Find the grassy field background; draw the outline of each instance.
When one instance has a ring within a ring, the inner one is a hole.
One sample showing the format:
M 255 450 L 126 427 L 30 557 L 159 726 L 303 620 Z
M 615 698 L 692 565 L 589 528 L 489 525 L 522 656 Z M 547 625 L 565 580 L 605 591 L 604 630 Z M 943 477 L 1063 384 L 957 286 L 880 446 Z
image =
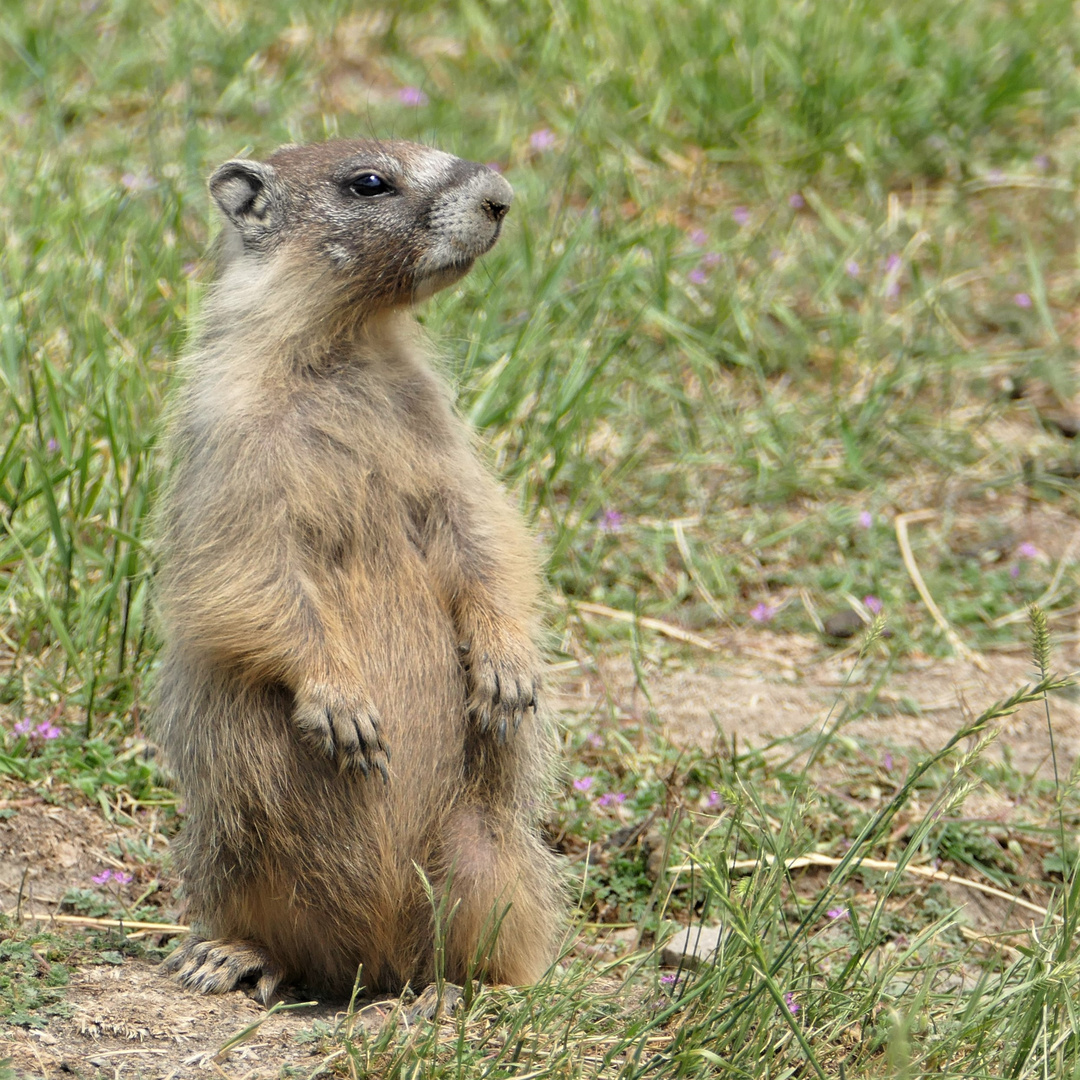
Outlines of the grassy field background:
M 156 653 L 146 521 L 161 477 L 156 441 L 185 327 L 210 277 L 203 256 L 216 229 L 203 178 L 225 158 L 337 135 L 410 137 L 501 168 L 518 192 L 502 243 L 470 277 L 420 312 L 499 471 L 516 488 L 550 555 L 552 658 L 567 669 L 598 654 L 695 664 L 679 642 L 607 616 L 579 618 L 580 604 L 649 618 L 709 640 L 722 630 L 816 638 L 824 651 L 881 612 L 860 654 L 887 678 L 896 664 L 1027 645 L 1026 605 L 1040 603 L 1034 699 L 1049 685 L 1050 641 L 1075 642 L 1080 599 L 1075 386 L 1080 27 L 1067 0 L 817 0 L 600 0 L 360 4 L 58 1 L 0 6 L 0 702 L 0 776 L 55 801 L 90 800 L 107 815 L 159 812 L 164 832 L 175 826 L 175 797 L 143 751 L 142 726 Z M 832 793 L 875 774 L 861 745 L 830 734 L 778 758 L 755 751 L 689 755 L 646 735 L 629 740 L 611 716 L 568 727 L 568 774 L 550 828 L 576 865 L 583 936 L 602 924 L 633 927 L 635 945 L 649 946 L 671 922 L 722 920 L 731 932 L 714 966 L 663 977 L 649 948 L 608 963 L 579 952 L 551 982 L 525 995 L 482 994 L 454 1026 L 339 1039 L 327 1074 L 415 1077 L 756 1076 L 1080 1076 L 1075 790 L 1062 761 L 1057 785 L 988 760 L 976 743 L 989 724 L 973 716 L 866 807 Z M 1049 911 L 1040 932 L 998 947 L 965 939 L 940 895 L 909 896 L 903 875 L 878 875 L 862 915 L 845 891 L 866 854 L 907 864 L 943 858 L 978 867 L 1002 888 L 1043 887 Z M 996 838 L 962 806 L 978 782 L 1009 791 L 1028 824 Z M 0 1014 L 27 1026 L 63 1007 L 62 994 L 32 993 L 30 974 L 0 983 Z M 782 861 L 812 851 L 836 856 L 828 878 L 797 886 Z M 649 861 L 657 836 L 666 862 L 699 861 L 691 884 L 668 889 Z M 0 947 L 26 959 L 34 934 L 5 920 Z M 918 512 L 907 558 L 897 537 L 896 516 Z M 751 876 L 735 875 L 728 860 L 765 855 Z M 163 910 L 152 889 L 140 898 L 144 915 Z M 168 867 L 146 852 L 147 881 Z M 622 999 L 598 988 L 601 975 L 623 989 Z M 932 617 L 910 565 L 940 612 Z

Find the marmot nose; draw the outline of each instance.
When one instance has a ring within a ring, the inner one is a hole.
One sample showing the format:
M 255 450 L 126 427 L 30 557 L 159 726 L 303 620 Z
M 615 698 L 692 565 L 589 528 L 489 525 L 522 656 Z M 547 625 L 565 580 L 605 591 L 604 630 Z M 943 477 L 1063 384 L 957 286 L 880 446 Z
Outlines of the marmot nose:
M 497 225 L 505 216 L 509 209 L 509 204 L 494 200 L 489 198 L 483 201 L 483 210 Z

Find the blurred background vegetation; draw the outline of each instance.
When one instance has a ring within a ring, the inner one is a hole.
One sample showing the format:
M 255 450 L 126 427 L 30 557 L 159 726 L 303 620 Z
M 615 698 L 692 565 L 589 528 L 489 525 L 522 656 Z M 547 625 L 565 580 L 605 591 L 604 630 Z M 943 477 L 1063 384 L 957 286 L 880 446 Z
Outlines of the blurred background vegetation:
M 1070 438 L 1078 280 L 1075 236 L 1079 25 L 1070 1 L 788 0 L 540 0 L 393 4 L 49 0 L 0 7 L 0 515 L 1 697 L 8 707 L 3 768 L 30 768 L 11 726 L 27 717 L 58 722 L 97 787 L 140 722 L 155 651 L 146 520 L 160 476 L 155 440 L 187 321 L 211 275 L 202 258 L 215 229 L 203 179 L 220 160 L 292 141 L 371 135 L 413 138 L 502 168 L 519 193 L 503 242 L 464 283 L 420 312 L 459 389 L 461 404 L 542 535 L 558 595 L 658 617 L 705 634 L 768 622 L 770 631 L 818 634 L 830 611 L 886 608 L 899 654 L 947 652 L 900 559 L 891 519 L 900 512 L 932 508 L 937 519 L 913 533 L 914 555 L 947 620 L 975 647 L 1014 639 L 1010 615 L 1040 595 L 1058 628 L 1077 611 L 1075 453 Z

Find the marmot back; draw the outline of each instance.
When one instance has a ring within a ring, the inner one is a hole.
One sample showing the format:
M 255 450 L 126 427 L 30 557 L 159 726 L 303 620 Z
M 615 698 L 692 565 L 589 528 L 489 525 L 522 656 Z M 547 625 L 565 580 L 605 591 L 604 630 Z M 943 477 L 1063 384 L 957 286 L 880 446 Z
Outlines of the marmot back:
M 554 742 L 537 703 L 541 664 L 534 641 L 538 576 L 531 538 L 477 458 L 445 386 L 428 365 L 408 306 L 459 279 L 496 241 L 513 192 L 504 179 L 482 166 L 407 142 L 342 141 L 280 150 L 265 162 L 231 160 L 212 174 L 209 190 L 225 217 L 221 273 L 207 300 L 170 422 L 171 475 L 159 508 L 160 602 L 165 644 L 155 703 L 155 732 L 184 794 L 188 815 L 175 849 L 195 932 L 168 962 L 189 987 L 220 992 L 255 974 L 264 1002 L 283 978 L 328 995 L 348 995 L 358 972 L 367 991 L 396 991 L 434 977 L 434 915 L 418 866 L 452 913 L 446 936 L 446 976 L 522 984 L 537 980 L 552 960 L 563 906 L 555 861 L 537 835 Z

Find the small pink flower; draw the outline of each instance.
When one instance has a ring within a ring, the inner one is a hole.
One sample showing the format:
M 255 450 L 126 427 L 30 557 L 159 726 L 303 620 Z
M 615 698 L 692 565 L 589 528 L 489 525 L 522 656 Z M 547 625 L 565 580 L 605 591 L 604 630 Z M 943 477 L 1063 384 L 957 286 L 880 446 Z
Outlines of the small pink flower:
M 849 916 L 849 912 L 847 908 L 837 907 L 829 909 L 826 913 L 829 918 L 834 920 L 846 918 Z
M 750 220 L 750 212 L 745 206 L 736 206 L 733 210 L 731 215 L 734 221 L 741 227 L 746 225 Z
M 707 252 L 702 256 L 701 265 L 708 268 L 714 268 L 723 262 L 723 255 L 717 252 Z
M 1018 292 L 1013 298 L 1016 305 L 1024 309 L 1029 309 L 1032 305 L 1032 299 L 1029 294 L 1022 292 Z
M 1019 557 L 1031 559 L 1037 558 L 1039 554 L 1037 547 L 1032 542 L 1022 542 L 1017 549 Z
M 787 1008 L 792 1015 L 795 1015 L 799 1010 L 801 1006 L 796 1002 L 794 992 L 788 992 L 784 994 L 783 999 Z
M 609 792 L 601 795 L 597 800 L 597 804 L 602 807 L 606 807 L 614 804 L 618 804 L 624 802 L 628 796 L 624 793 L 611 793 Z
M 120 884 L 129 884 L 133 879 L 133 875 L 128 872 L 113 871 L 113 879 Z
M 861 527 L 865 529 L 871 528 L 873 524 L 873 516 L 869 511 L 863 510 L 858 514 L 858 522 Z
M 594 782 L 594 778 L 591 776 L 585 776 L 574 781 L 573 784 L 574 789 L 583 792 L 589 790 Z
M 706 245 L 708 238 L 707 233 L 702 228 L 696 228 L 690 231 L 689 236 L 690 242 L 696 246 L 700 247 Z
M 881 600 L 877 597 L 873 595 L 866 595 L 863 599 L 863 604 L 871 613 L 875 615 L 881 612 L 883 605 Z
M 533 132 L 530 137 L 530 145 L 534 151 L 544 151 L 552 148 L 556 142 L 556 138 L 554 134 L 550 129 L 545 127 Z
M 428 97 L 420 88 L 413 86 L 407 86 L 399 89 L 397 97 L 401 103 L 408 106 L 422 106 L 428 103 Z
M 885 268 L 887 272 L 893 272 L 901 268 L 902 260 L 899 254 L 893 253 L 887 257 L 885 264 Z
M 61 729 L 52 724 L 48 720 L 38 724 L 33 733 L 45 740 L 50 740 L 58 738 L 62 734 Z
M 55 438 L 50 438 L 47 442 L 46 447 L 47 451 L 51 453 L 57 450 L 59 444 Z
M 96 875 L 92 876 L 91 880 L 98 885 L 102 885 L 109 881 L 112 876 L 112 870 L 107 869 Z
M 705 283 L 707 280 L 707 275 L 704 269 L 697 267 L 688 273 L 688 278 L 692 283 L 700 285 Z
M 15 734 L 23 735 L 24 734 L 31 734 L 33 727 L 33 721 L 27 718 L 24 718 L 16 723 L 13 729 Z
M 709 808 L 715 808 L 720 804 L 721 800 L 719 792 L 715 790 L 711 790 L 706 799 L 706 806 Z
M 894 765 L 894 761 L 890 751 L 885 751 L 882 761 L 882 766 L 887 771 L 891 771 Z
M 788 202 L 790 207 L 797 210 L 804 208 L 806 204 L 803 196 L 799 192 L 795 192 L 789 197 Z
M 622 513 L 614 509 L 607 509 L 601 515 L 599 519 L 599 527 L 602 532 L 615 533 L 621 530 L 624 518 Z
M 663 974 L 660 979 L 661 984 L 671 986 L 676 980 L 676 974 Z
M 1020 576 L 1020 566 L 1017 564 L 1015 564 L 1010 567 L 1009 574 L 1011 578 L 1016 579 Z
M 858 262 L 854 260 L 848 260 L 845 265 L 846 273 L 853 278 L 857 278 L 860 273 L 860 266 Z
M 763 602 L 759 602 L 755 607 L 750 610 L 749 615 L 752 620 L 759 623 L 765 623 L 771 620 L 775 613 L 775 609 L 769 605 Z

